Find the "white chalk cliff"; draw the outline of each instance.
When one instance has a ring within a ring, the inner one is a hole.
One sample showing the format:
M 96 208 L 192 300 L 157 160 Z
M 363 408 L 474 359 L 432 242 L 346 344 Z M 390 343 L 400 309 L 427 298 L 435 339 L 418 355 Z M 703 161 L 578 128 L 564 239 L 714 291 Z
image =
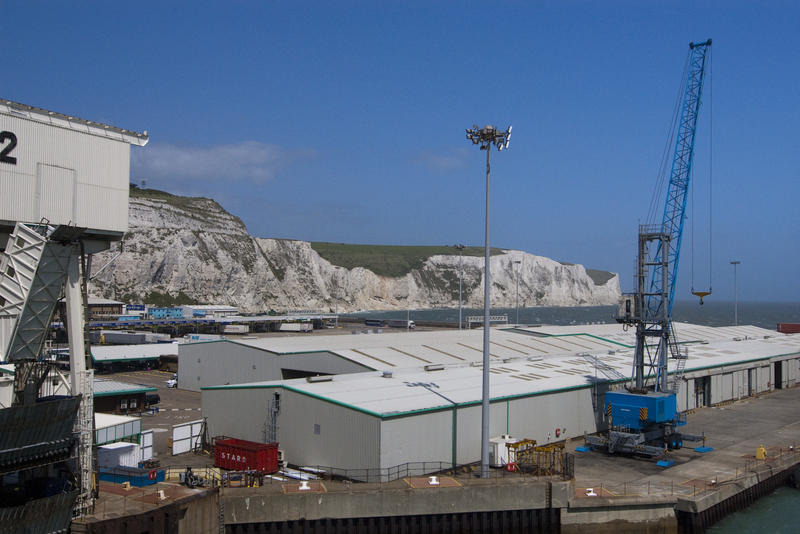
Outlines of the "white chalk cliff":
M 341 312 L 361 310 L 457 307 L 459 255 L 433 255 L 403 277 L 381 276 L 363 267 L 347 268 L 334 265 L 319 255 L 308 241 L 256 238 L 249 235 L 244 224 L 211 199 L 139 194 L 131 196 L 129 207 L 129 232 L 125 235 L 123 252 L 94 278 L 90 286 L 90 294 L 130 302 L 143 302 L 149 298 L 168 295 L 201 303 L 234 305 L 247 312 L 294 309 L 337 310 Z M 519 301 L 521 306 L 570 306 L 615 304 L 620 296 L 618 274 L 587 270 L 583 266 L 566 264 L 520 251 L 509 250 L 491 257 L 492 287 L 492 307 L 514 307 L 517 268 L 519 272 Z M 465 307 L 481 307 L 483 303 L 483 257 L 464 256 L 463 261 L 463 299 Z M 117 248 L 94 256 L 92 264 L 95 273 L 119 252 Z

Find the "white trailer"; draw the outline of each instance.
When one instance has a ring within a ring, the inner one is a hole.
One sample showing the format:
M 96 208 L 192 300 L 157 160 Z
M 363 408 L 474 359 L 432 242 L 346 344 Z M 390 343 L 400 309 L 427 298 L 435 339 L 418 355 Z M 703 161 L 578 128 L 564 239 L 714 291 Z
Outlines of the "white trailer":
M 245 334 L 249 333 L 250 329 L 249 325 L 229 324 L 224 326 L 223 333 L 228 334 Z
M 293 322 L 289 323 L 281 323 L 278 331 L 285 332 L 300 332 L 309 333 L 313 331 L 313 327 L 312 323 L 308 322 Z

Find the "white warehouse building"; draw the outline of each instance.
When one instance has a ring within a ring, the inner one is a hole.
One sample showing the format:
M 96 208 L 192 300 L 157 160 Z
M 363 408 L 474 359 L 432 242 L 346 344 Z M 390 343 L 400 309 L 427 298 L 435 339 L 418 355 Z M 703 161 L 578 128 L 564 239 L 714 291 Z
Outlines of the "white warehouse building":
M 444 365 L 439 363 L 331 376 L 203 387 L 202 407 L 211 435 L 224 435 L 256 441 L 277 440 L 292 464 L 334 468 L 384 470 L 410 462 L 472 463 L 480 459 L 481 391 L 482 367 L 478 361 L 465 359 L 459 363 Z M 631 376 L 633 334 L 616 325 L 498 330 L 491 338 L 506 347 L 527 347 L 524 354 L 499 356 L 492 345 L 490 435 L 532 438 L 543 444 L 605 429 L 603 394 L 607 389 L 624 385 L 607 379 L 581 353 L 593 353 L 625 376 Z M 800 335 L 786 335 L 755 327 L 714 328 L 677 324 L 679 339 L 687 339 L 689 354 L 678 397 L 679 410 L 718 403 L 796 384 L 800 378 Z M 572 354 L 565 354 L 561 347 L 564 342 L 586 346 Z M 468 332 L 465 338 L 459 357 L 473 351 Z M 557 354 L 542 354 L 533 349 L 546 346 Z M 590 345 L 595 342 L 611 347 L 601 350 Z M 402 351 L 419 357 L 406 344 Z M 367 352 L 380 353 L 375 347 Z
M 337 374 L 404 369 L 436 364 L 449 365 L 482 361 L 483 330 L 448 331 L 398 332 L 363 335 L 319 335 L 303 337 L 280 337 L 227 339 L 181 345 L 179 351 L 179 388 L 198 391 L 207 386 L 298 378 L 320 374 Z M 604 335 L 588 335 L 577 330 L 566 335 L 544 339 L 541 328 L 516 329 L 510 328 L 493 328 L 491 339 L 491 357 L 497 360 L 538 356 L 568 355 L 586 351 L 606 351 L 624 347 L 630 336 L 620 336 L 621 329 L 614 325 L 596 325 L 591 328 Z

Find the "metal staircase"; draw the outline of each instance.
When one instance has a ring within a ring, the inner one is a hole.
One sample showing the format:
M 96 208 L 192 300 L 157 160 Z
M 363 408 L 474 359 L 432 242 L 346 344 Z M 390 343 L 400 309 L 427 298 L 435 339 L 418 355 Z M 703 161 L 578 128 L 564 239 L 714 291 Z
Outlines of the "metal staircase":
M 670 324 L 670 336 L 674 343 L 669 343 L 670 353 L 670 358 L 675 361 L 675 370 L 668 378 L 667 391 L 677 395 L 679 391 L 688 357 L 688 347 L 684 347 L 682 353 L 675 336 L 674 325 Z
M 83 371 L 80 377 L 83 396 L 78 412 L 78 416 L 75 421 L 75 431 L 79 436 L 79 450 L 80 490 L 74 510 L 74 514 L 78 516 L 91 513 L 94 505 L 94 499 L 92 494 L 93 482 L 93 455 L 92 451 L 94 424 L 93 390 L 94 378 L 94 370 Z

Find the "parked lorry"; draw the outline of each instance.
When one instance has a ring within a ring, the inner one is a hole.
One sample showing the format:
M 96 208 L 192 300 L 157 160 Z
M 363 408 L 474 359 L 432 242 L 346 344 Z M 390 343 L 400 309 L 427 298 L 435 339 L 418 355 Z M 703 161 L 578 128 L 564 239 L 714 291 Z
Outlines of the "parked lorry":
M 415 322 L 412 320 L 387 320 L 387 326 L 393 328 L 398 328 L 415 329 Z
M 291 322 L 287 323 L 281 323 L 278 331 L 285 332 L 302 332 L 309 333 L 313 331 L 313 327 L 312 323 L 308 322 Z

